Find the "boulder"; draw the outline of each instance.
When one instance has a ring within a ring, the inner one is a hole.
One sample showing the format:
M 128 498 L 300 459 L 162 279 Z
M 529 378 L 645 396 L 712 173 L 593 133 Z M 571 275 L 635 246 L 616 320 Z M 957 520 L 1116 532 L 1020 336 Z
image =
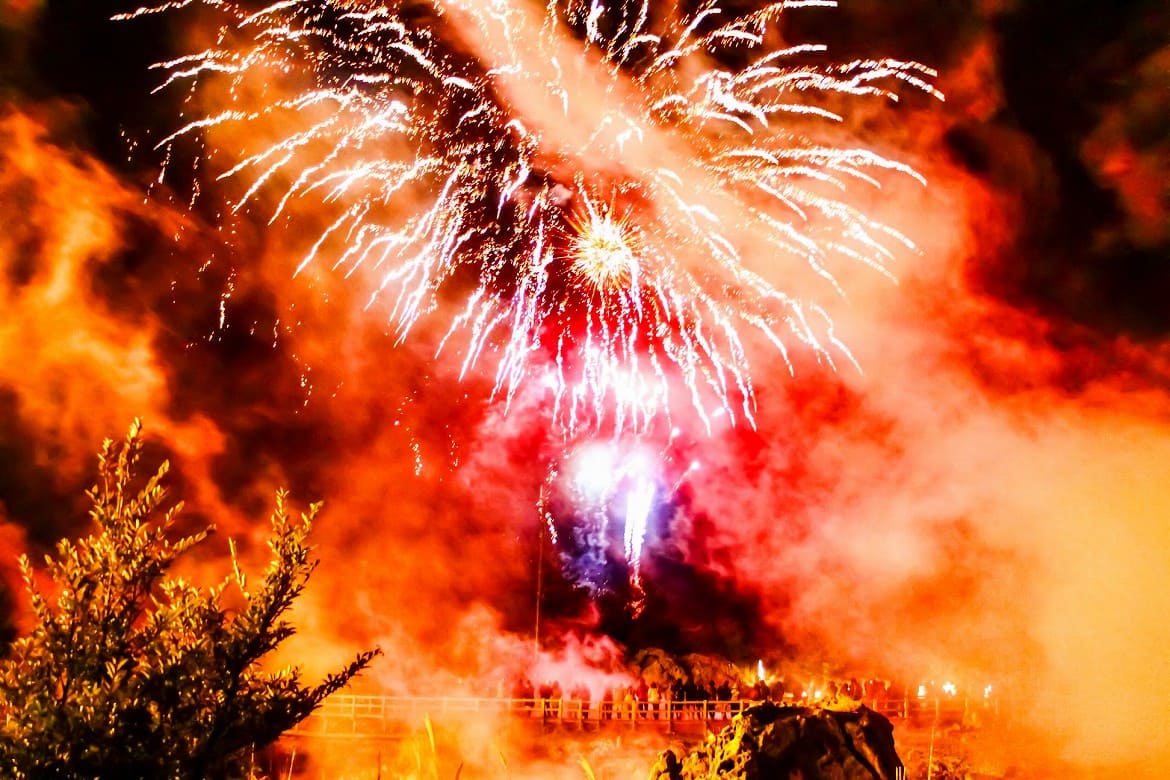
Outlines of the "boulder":
M 903 765 L 895 750 L 892 725 L 885 717 L 863 706 L 846 711 L 781 705 L 767 702 L 746 709 L 717 734 L 708 734 L 706 740 L 684 756 L 669 750 L 662 754 L 651 772 L 651 780 L 713 780 L 717 779 L 763 780 L 901 780 L 905 777 Z

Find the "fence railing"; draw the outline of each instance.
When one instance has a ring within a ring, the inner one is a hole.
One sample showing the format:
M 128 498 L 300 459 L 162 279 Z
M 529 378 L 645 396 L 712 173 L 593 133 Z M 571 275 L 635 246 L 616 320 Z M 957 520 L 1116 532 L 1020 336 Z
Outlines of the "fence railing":
M 750 700 L 666 700 L 657 702 L 566 699 L 465 697 L 403 697 L 372 695 L 335 694 L 291 733 L 300 735 L 363 736 L 392 735 L 418 728 L 426 718 L 442 721 L 446 717 L 508 717 L 551 725 L 587 729 L 652 727 L 670 731 L 677 729 L 717 729 L 744 709 L 758 703 Z M 864 705 L 892 719 L 910 719 L 928 722 L 962 722 L 971 706 L 987 708 L 989 704 L 981 700 L 974 704 L 959 697 L 868 699 Z M 805 702 L 787 699 L 780 703 L 801 704 Z

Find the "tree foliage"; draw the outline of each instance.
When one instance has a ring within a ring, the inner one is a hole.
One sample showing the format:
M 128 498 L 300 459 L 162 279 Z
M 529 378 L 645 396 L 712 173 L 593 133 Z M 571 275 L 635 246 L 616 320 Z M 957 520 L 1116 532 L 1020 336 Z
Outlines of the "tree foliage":
M 74 542 L 64 538 L 46 558 L 45 574 L 56 586 L 46 595 L 27 556 L 19 561 L 35 619 L 30 634 L 15 641 L 0 666 L 0 775 L 19 778 L 200 778 L 240 776 L 248 756 L 309 715 L 321 702 L 369 664 L 378 651 L 367 651 L 316 686 L 304 686 L 297 668 L 267 670 L 260 661 L 295 631 L 284 617 L 318 563 L 306 541 L 319 504 L 294 519 L 287 510 L 285 492 L 278 492 L 271 518 L 270 561 L 262 577 L 251 589 L 231 544 L 232 574 L 211 588 L 199 588 L 170 572 L 176 560 L 207 540 L 214 526 L 186 536 L 175 533 L 181 503 L 165 507 L 167 462 L 137 490 L 134 472 L 142 453 L 141 424 L 136 420 L 123 443 L 105 442 L 100 453 L 97 483 L 88 491 L 95 532 Z
M 634 672 L 649 684 L 654 684 L 664 687 L 669 687 L 677 683 L 685 682 L 688 677 L 687 671 L 681 666 L 675 658 L 664 650 L 652 647 L 639 650 L 634 656 L 631 662 L 631 667 Z

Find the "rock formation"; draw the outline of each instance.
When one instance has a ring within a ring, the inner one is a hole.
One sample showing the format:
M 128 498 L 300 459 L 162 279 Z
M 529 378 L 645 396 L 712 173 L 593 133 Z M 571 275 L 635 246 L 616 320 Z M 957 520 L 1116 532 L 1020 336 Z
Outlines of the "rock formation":
M 745 710 L 717 734 L 709 734 L 705 740 L 682 757 L 669 750 L 662 754 L 651 773 L 651 780 L 794 780 L 901 780 L 905 777 L 903 765 L 895 750 L 892 725 L 885 717 L 863 706 L 847 711 L 779 705 L 767 702 Z

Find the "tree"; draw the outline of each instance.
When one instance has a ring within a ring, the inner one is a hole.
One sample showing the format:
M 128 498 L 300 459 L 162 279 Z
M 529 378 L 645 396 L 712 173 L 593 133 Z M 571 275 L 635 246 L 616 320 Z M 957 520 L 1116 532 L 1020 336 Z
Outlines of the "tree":
M 669 688 L 676 683 L 683 683 L 687 678 L 687 673 L 669 653 L 659 648 L 647 648 L 637 652 L 631 662 L 631 669 L 647 683 Z
M 0 775 L 19 778 L 210 778 L 242 776 L 250 753 L 274 741 L 367 666 L 379 650 L 364 651 L 340 671 L 313 687 L 302 686 L 299 669 L 267 670 L 260 661 L 296 630 L 283 618 L 318 563 L 306 541 L 319 503 L 295 520 L 286 509 L 286 493 L 278 491 L 271 517 L 270 561 L 260 582 L 251 591 L 231 543 L 232 574 L 211 588 L 199 588 L 170 573 L 176 560 L 207 540 L 214 526 L 184 537 L 175 533 L 181 503 L 164 509 L 166 462 L 136 491 L 134 472 L 142 453 L 141 423 L 136 419 L 123 443 L 105 442 L 100 453 L 97 483 L 88 491 L 95 532 L 76 541 L 62 540 L 46 559 L 46 574 L 55 584 L 55 599 L 41 592 L 27 555 L 19 561 L 35 620 L 30 634 L 15 641 L 0 666 Z

